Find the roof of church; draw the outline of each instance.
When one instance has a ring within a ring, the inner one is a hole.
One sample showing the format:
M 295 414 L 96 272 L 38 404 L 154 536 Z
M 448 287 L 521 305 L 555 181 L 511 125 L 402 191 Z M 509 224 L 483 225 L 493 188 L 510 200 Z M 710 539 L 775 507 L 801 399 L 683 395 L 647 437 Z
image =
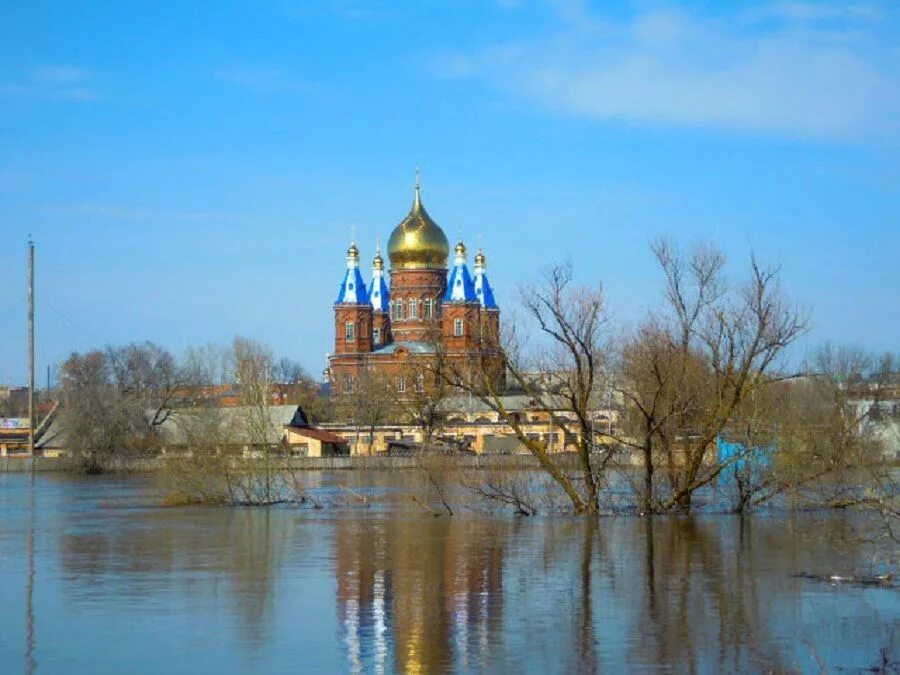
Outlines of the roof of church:
M 456 255 L 454 265 L 450 272 L 447 288 L 444 298 L 444 302 L 475 302 L 479 300 L 476 294 L 475 286 L 474 282 L 465 262 L 465 247 L 461 241 L 456 245 Z
M 474 279 L 474 289 L 478 300 L 483 308 L 488 309 L 499 309 L 494 296 L 492 288 L 483 269 L 476 271 Z
M 388 241 L 388 255 L 393 269 L 445 269 L 449 246 L 445 233 L 426 211 L 421 200 L 418 176 L 416 180 L 414 201 L 411 210 L 404 220 L 393 230 Z
M 354 241 L 349 247 L 347 253 L 347 269 L 336 300 L 336 304 L 370 304 L 369 297 L 366 286 L 359 269 L 359 251 Z
M 389 307 L 390 298 L 390 294 L 388 286 L 384 278 L 383 274 L 374 275 L 368 289 L 368 295 L 374 311 L 387 312 Z
M 347 269 L 336 300 L 336 304 L 369 304 L 370 301 L 368 292 L 360 271 L 358 267 Z
M 398 341 L 385 344 L 378 347 L 373 350 L 372 354 L 394 354 L 398 349 L 403 348 L 413 353 L 424 354 L 436 353 L 436 349 L 433 344 L 426 342 Z

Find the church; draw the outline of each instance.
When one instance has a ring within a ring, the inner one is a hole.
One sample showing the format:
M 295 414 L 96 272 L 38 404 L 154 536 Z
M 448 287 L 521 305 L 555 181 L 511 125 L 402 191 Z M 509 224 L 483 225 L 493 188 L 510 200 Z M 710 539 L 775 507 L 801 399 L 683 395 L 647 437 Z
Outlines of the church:
M 333 354 L 328 357 L 328 378 L 337 393 L 352 391 L 363 375 L 375 374 L 401 394 L 424 390 L 429 381 L 453 371 L 455 379 L 477 367 L 480 373 L 491 372 L 491 386 L 501 387 L 503 378 L 500 367 L 485 368 L 484 364 L 499 364 L 500 311 L 486 274 L 486 257 L 479 248 L 472 269 L 468 268 L 466 247 L 461 240 L 455 245 L 452 264 L 448 269 L 450 247 L 444 231 L 428 214 L 423 204 L 417 178 L 412 206 L 407 216 L 394 228 L 388 241 L 387 252 L 390 268 L 386 270 L 379 246 L 373 259 L 371 280 L 366 284 L 360 269 L 360 253 L 354 241 L 348 249 L 346 260 L 347 267 L 334 307 L 335 331 Z

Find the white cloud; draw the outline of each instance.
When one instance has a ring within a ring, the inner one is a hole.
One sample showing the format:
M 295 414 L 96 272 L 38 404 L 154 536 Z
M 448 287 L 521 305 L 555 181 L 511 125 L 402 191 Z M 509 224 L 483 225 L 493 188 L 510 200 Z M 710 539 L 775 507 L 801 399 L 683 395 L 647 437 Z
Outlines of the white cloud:
M 30 96 L 86 102 L 98 100 L 102 98 L 93 84 L 93 76 L 91 72 L 72 65 L 63 64 L 36 67 L 31 69 L 16 81 L 4 83 L 0 83 L 0 96 Z
M 541 39 L 522 43 L 495 45 L 473 55 L 444 57 L 437 68 L 446 77 L 477 77 L 559 113 L 604 120 L 730 129 L 802 137 L 847 138 L 888 134 L 894 136 L 900 132 L 900 50 L 884 32 L 885 17 L 863 6 L 836 8 L 826 5 L 793 2 L 770 6 L 768 15 L 734 15 L 726 19 L 703 17 L 680 11 L 645 11 L 619 23 L 588 15 L 586 21 L 564 19 L 562 27 Z M 572 4 L 567 2 L 563 17 L 572 17 Z

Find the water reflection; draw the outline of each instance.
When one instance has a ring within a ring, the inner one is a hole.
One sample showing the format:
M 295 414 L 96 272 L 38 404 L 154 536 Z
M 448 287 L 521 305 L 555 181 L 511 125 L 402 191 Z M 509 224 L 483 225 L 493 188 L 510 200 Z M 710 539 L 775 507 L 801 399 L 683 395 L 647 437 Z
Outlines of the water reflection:
M 264 647 L 270 624 L 275 582 L 286 544 L 296 538 L 290 521 L 269 509 L 245 509 L 225 510 L 200 508 L 193 512 L 179 509 L 157 509 L 132 513 L 126 512 L 88 524 L 80 522 L 81 514 L 74 514 L 60 538 L 60 555 L 72 596 L 84 602 L 113 602 L 125 606 L 154 599 L 162 590 L 171 589 L 194 604 L 218 604 L 223 593 L 227 597 L 228 611 L 237 621 L 242 641 L 253 647 Z
M 338 609 L 351 670 L 360 673 L 368 662 L 375 672 L 427 672 L 452 663 L 463 669 L 482 663 L 502 624 L 503 595 L 503 548 L 490 523 L 469 522 L 460 528 L 448 518 L 405 518 L 396 519 L 342 519 L 338 525 L 335 540 Z
M 36 575 L 35 560 L 35 522 L 36 512 L 35 503 L 36 491 L 33 486 L 35 477 L 32 472 L 29 476 L 28 500 L 29 498 L 27 542 L 27 570 L 25 624 L 26 643 L 25 652 L 25 674 L 30 675 L 35 671 L 37 663 L 35 657 L 36 639 L 34 615 L 34 592 Z
M 140 480 L 108 484 L 37 480 L 35 490 L 23 483 L 0 498 L 14 517 L 0 533 L 0 586 L 19 589 L 23 612 L 0 613 L 0 663 L 24 662 L 24 672 L 263 672 L 297 670 L 327 672 L 587 672 L 656 669 L 697 672 L 800 671 L 874 666 L 883 647 L 897 652 L 891 638 L 900 625 L 896 591 L 876 588 L 833 588 L 790 576 L 797 572 L 859 571 L 872 551 L 860 549 L 847 516 L 735 517 L 583 520 L 467 517 L 436 518 L 397 506 L 385 511 L 209 508 L 160 509 L 151 505 Z

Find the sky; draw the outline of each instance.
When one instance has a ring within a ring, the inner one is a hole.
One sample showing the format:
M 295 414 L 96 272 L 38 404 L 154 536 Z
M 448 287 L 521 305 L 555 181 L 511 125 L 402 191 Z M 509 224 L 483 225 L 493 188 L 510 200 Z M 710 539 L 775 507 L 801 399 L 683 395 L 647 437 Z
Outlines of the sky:
M 581 2 L 577 0 L 253 1 L 221 3 L 8 0 L 0 4 L 0 307 L 0 383 L 26 382 L 26 241 L 31 234 L 36 244 L 37 362 L 39 381 L 73 351 L 150 339 L 179 354 L 189 345 L 226 344 L 236 333 L 259 340 L 318 375 L 333 341 L 333 309 L 350 239 L 357 237 L 367 276 L 376 241 L 384 241 L 410 208 L 416 166 L 421 168 L 423 203 L 450 238 L 483 245 L 496 295 L 507 316 L 515 314 L 520 287 L 553 262 L 570 261 L 581 284 L 602 282 L 616 325 L 633 325 L 661 300 L 661 277 L 648 248 L 661 235 L 685 247 L 711 242 L 727 253 L 729 279 L 740 281 L 751 254 L 781 267 L 783 292 L 811 315 L 811 329 L 796 348 L 798 354 L 828 340 L 878 350 L 900 350 L 900 12 L 896 2 Z

